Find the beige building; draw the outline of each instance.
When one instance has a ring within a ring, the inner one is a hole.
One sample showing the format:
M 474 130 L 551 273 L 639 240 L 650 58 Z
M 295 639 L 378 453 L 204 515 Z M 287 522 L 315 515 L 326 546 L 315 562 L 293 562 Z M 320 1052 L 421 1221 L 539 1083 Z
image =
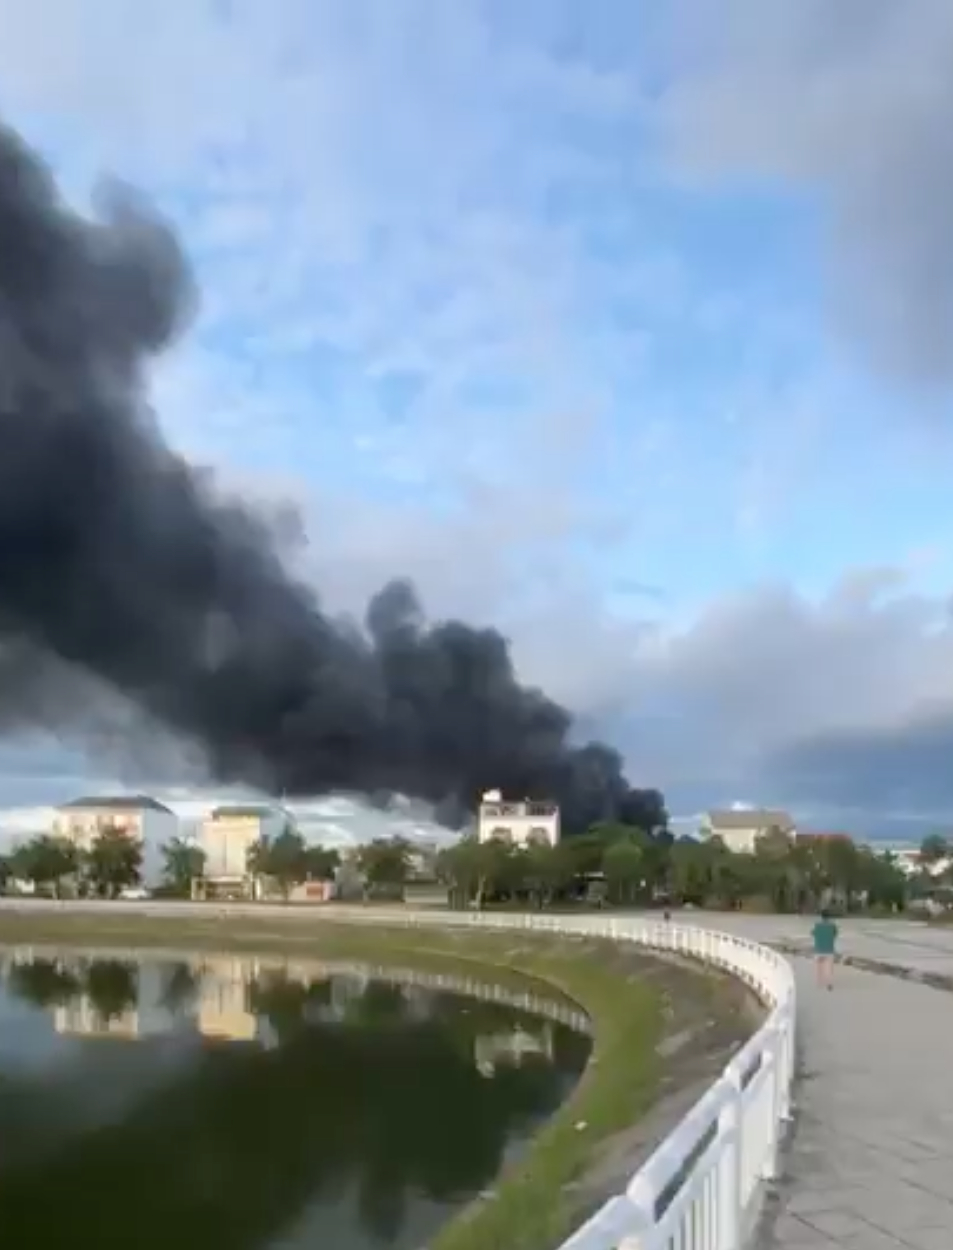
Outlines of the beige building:
M 199 835 L 199 843 L 205 855 L 203 878 L 194 884 L 193 893 L 197 896 L 234 892 L 250 897 L 255 892 L 249 861 L 249 852 L 262 838 L 276 836 L 284 826 L 286 817 L 280 810 L 263 805 L 224 805 L 215 808 L 202 820 Z
M 197 1014 L 197 1028 L 206 1037 L 231 1040 L 253 1040 L 257 1033 L 257 1020 L 250 1008 L 250 981 L 258 970 L 254 960 L 222 958 L 209 958 L 203 963 Z
M 752 854 L 757 846 L 758 839 L 768 833 L 781 832 L 792 838 L 796 836 L 796 826 L 791 816 L 783 810 L 759 808 L 733 808 L 721 810 L 710 810 L 702 819 L 699 830 L 700 836 L 705 839 L 719 837 L 729 851 Z
M 81 850 L 89 850 L 95 838 L 104 831 L 110 829 L 120 830 L 139 841 L 147 840 L 153 845 L 160 845 L 174 837 L 178 831 L 178 820 L 171 810 L 153 798 L 142 795 L 94 796 L 78 798 L 56 809 L 51 830 L 53 835 L 69 840 Z
M 477 830 L 479 842 L 496 838 L 522 847 L 535 842 L 557 845 L 560 837 L 560 813 L 558 803 L 526 799 L 516 802 L 504 800 L 500 791 L 494 790 L 484 794 L 479 808 Z

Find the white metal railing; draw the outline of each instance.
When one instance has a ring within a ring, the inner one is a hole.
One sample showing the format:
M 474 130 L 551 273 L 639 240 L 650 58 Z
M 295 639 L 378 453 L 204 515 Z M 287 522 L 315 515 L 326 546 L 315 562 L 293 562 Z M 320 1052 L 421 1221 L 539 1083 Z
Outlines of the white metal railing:
M 563 915 L 389 911 L 373 918 L 384 924 L 433 925 L 535 930 L 604 938 L 689 957 L 726 971 L 745 982 L 768 1008 L 768 1016 L 756 1033 L 734 1056 L 722 1074 L 632 1177 L 623 1193 L 611 1198 L 559 1248 L 563 1250 L 740 1250 L 753 1233 L 760 1207 L 761 1183 L 777 1176 L 779 1143 L 790 1115 L 795 1059 L 796 996 L 793 971 L 787 959 L 767 947 L 736 935 L 663 921 Z M 365 924 L 373 913 L 352 917 Z
M 759 1209 L 761 1182 L 776 1177 L 780 1139 L 790 1115 L 795 1056 L 796 997 L 793 970 L 785 957 L 767 947 L 732 934 L 668 922 L 620 917 L 434 911 L 392 908 L 321 912 L 324 919 L 393 925 L 527 929 L 632 942 L 645 948 L 676 953 L 721 969 L 744 981 L 768 1008 L 767 1018 L 751 1039 L 737 1052 L 721 1075 L 631 1178 L 624 1192 L 610 1199 L 558 1250 L 741 1250 L 754 1230 Z M 29 904 L 29 910 L 121 911 L 125 915 L 196 916 L 196 905 L 169 903 L 86 903 Z M 237 904 L 216 910 L 224 921 L 241 914 L 260 915 L 268 909 L 263 904 Z M 295 915 L 303 922 L 315 918 L 312 909 L 277 909 L 285 916 Z M 4 910 L 23 910 L 4 899 Z

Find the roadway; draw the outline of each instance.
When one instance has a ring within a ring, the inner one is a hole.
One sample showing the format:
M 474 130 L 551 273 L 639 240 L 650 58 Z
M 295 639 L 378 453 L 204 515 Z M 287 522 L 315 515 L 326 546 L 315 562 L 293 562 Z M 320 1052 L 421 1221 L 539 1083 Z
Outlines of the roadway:
M 816 988 L 808 952 L 811 918 L 731 915 L 700 912 L 679 913 L 676 921 L 729 931 L 791 951 L 797 975 L 801 1062 L 795 1129 L 757 1250 L 951 1250 L 953 1235 L 953 930 L 900 920 L 849 919 L 842 924 L 842 948 L 846 963 L 839 967 L 832 994 Z M 65 904 L 0 900 L 0 910 L 107 912 L 173 918 L 195 915 L 195 906 L 170 902 Z M 266 904 L 216 906 L 221 915 L 308 921 L 314 911 Z M 347 909 L 379 922 L 405 914 L 400 908 Z M 950 982 L 943 988 L 907 978 L 925 976 Z

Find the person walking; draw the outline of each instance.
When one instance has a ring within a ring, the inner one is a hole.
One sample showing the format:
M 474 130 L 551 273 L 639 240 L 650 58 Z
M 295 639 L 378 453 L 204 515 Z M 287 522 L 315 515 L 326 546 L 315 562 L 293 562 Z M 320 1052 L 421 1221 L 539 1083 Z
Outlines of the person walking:
M 814 925 L 812 933 L 816 972 L 818 985 L 830 991 L 833 987 L 833 975 L 838 935 L 838 926 L 831 918 L 828 910 L 821 910 L 819 917 Z

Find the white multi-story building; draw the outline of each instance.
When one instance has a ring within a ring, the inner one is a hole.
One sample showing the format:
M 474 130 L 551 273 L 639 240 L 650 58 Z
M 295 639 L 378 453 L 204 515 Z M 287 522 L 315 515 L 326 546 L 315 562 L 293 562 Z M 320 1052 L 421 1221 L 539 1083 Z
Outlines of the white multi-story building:
M 504 800 L 499 790 L 484 792 L 478 813 L 477 835 L 480 842 L 495 838 L 510 842 L 515 845 L 524 846 L 535 842 L 556 845 L 560 837 L 560 812 L 558 804 L 553 802 L 525 799 L 517 802 Z
M 94 796 L 78 798 L 56 809 L 52 825 L 52 833 L 75 844 L 79 850 L 89 850 L 96 837 L 107 830 L 118 830 L 137 840 L 157 846 L 168 841 L 178 833 L 178 819 L 170 809 L 153 798 L 142 795 L 114 796 Z
M 54 1008 L 54 1029 L 60 1034 L 90 1037 L 118 1037 L 130 1039 L 136 1038 L 140 1035 L 138 1011 L 131 1007 L 117 1015 L 106 1017 L 95 1007 L 90 994 L 82 993 L 68 1003 Z

